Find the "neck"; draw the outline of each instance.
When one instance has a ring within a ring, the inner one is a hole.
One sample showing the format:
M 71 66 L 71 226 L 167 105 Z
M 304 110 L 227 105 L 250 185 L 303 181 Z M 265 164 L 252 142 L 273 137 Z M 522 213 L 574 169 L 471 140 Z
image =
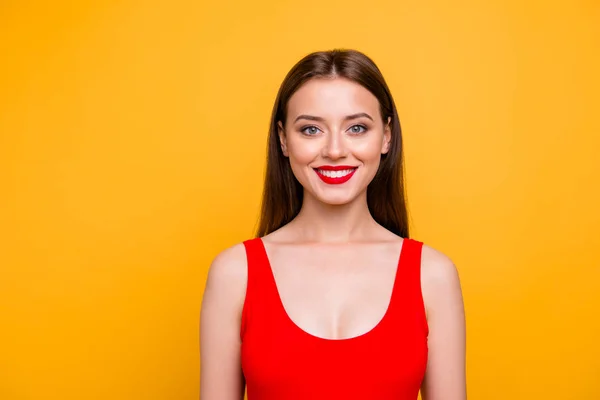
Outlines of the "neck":
M 301 233 L 303 240 L 311 242 L 343 243 L 364 241 L 378 225 L 368 210 L 366 192 L 350 203 L 342 205 L 328 205 L 305 193 L 301 210 L 296 218 L 291 222 Z

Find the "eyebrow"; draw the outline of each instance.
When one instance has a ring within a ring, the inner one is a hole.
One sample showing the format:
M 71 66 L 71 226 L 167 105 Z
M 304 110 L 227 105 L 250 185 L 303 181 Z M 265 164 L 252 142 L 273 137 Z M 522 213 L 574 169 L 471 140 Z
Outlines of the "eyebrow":
M 363 117 L 365 117 L 373 121 L 373 119 L 369 114 L 362 112 L 360 113 L 352 114 L 345 117 L 344 116 L 344 121 L 346 121 L 356 119 Z M 300 115 L 293 121 L 296 122 L 301 119 L 324 122 L 324 118 L 316 116 L 308 115 Z

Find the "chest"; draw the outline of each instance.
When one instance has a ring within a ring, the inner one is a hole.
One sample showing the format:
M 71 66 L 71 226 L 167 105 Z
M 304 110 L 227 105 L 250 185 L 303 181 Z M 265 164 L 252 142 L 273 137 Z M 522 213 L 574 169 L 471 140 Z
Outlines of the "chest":
M 334 249 L 287 249 L 269 252 L 269 264 L 274 280 L 276 291 L 284 313 L 300 329 L 314 336 L 330 339 L 343 339 L 359 336 L 371 330 L 384 318 L 392 298 L 399 265 L 398 248 L 390 247 L 370 251 L 363 249 L 341 252 Z

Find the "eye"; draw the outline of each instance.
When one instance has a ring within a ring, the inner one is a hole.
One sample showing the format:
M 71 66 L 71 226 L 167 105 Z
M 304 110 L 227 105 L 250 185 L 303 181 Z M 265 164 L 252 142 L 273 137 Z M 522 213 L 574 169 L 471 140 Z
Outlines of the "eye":
M 313 126 L 308 126 L 301 129 L 302 134 L 303 133 L 310 136 L 310 135 L 314 135 L 318 133 L 319 131 L 319 129 L 317 127 Z
M 349 131 L 354 134 L 359 134 L 364 132 L 368 129 L 364 126 L 362 125 L 353 125 L 353 126 L 349 128 Z

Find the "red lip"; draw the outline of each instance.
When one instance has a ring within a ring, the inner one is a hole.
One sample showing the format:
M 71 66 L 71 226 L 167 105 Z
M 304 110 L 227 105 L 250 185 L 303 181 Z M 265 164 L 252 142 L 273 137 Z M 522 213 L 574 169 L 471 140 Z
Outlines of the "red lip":
M 353 166 L 320 166 L 322 167 L 314 168 L 314 170 L 319 178 L 324 182 L 328 184 L 341 184 L 346 182 L 351 179 L 354 174 L 358 168 Z M 343 176 L 339 177 L 330 177 L 326 176 L 319 172 L 319 170 L 328 171 L 353 170 L 351 172 Z
M 323 170 L 334 171 L 345 170 L 354 169 L 358 168 L 356 166 L 340 165 L 332 166 L 326 165 L 322 165 L 324 166 L 317 167 L 314 169 L 319 169 Z

